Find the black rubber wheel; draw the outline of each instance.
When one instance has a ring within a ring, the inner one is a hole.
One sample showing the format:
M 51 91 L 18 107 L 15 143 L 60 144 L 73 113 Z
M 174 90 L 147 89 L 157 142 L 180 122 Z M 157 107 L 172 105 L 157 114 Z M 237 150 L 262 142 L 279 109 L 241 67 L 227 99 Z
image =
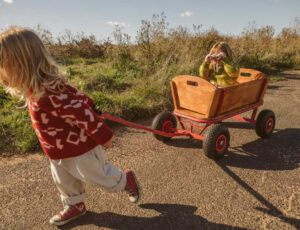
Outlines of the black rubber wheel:
M 175 116 L 170 112 L 160 112 L 153 120 L 152 125 L 152 129 L 157 130 L 159 130 L 168 133 L 173 133 L 175 130 L 177 126 L 177 120 Z M 156 134 L 154 134 L 154 137 L 159 140 L 162 141 L 166 141 L 170 139 L 170 137 L 167 137 Z
M 204 138 L 203 143 L 203 150 L 206 156 L 212 159 L 217 160 L 223 157 L 227 151 L 230 143 L 230 136 L 228 128 L 222 124 L 214 124 L 207 128 Z
M 257 135 L 261 137 L 262 138 L 269 138 L 273 132 L 273 131 L 275 127 L 275 115 L 273 111 L 269 110 L 262 110 L 259 114 L 256 120 L 256 125 L 255 127 Z

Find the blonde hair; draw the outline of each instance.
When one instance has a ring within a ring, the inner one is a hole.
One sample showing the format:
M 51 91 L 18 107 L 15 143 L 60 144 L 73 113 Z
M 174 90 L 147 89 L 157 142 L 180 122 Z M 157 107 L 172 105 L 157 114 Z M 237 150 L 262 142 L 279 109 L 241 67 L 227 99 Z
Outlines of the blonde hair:
M 58 67 L 38 36 L 34 32 L 29 29 L 15 27 L 11 27 L 0 34 L 0 80 L 4 86 L 6 91 L 13 95 L 26 100 L 30 97 L 36 98 L 37 99 L 45 93 L 45 89 L 52 83 L 56 82 L 55 84 L 66 81 L 63 77 L 59 75 L 59 71 Z
M 229 45 L 225 42 L 216 42 L 218 43 L 214 44 L 210 51 L 211 54 L 215 54 L 217 50 L 221 50 L 226 56 L 229 60 L 229 61 L 233 61 L 233 53 Z

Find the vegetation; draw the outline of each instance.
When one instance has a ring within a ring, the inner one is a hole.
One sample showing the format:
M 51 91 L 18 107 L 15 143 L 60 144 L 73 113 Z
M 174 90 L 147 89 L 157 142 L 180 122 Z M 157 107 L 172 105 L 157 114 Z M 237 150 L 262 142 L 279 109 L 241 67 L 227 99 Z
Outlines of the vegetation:
M 206 30 L 202 30 L 202 26 L 194 26 L 192 30 L 184 27 L 171 28 L 167 22 L 165 15 L 153 15 L 152 20 L 143 20 L 134 43 L 128 34 L 124 34 L 121 27 L 116 27 L 113 35 L 115 42 L 109 40 L 99 41 L 93 36 L 87 36 L 83 34 L 73 34 L 69 31 L 57 38 L 53 38 L 52 34 L 39 26 L 35 29 L 60 65 L 63 73 L 67 76 L 71 83 L 89 95 L 94 99 L 98 109 L 129 119 L 144 118 L 152 116 L 161 110 L 172 109 L 169 81 L 174 75 L 185 74 L 198 75 L 198 67 L 213 44 L 221 40 L 228 42 L 232 48 L 235 55 L 236 65 L 244 67 L 257 69 L 271 75 L 283 70 L 300 68 L 300 18 L 296 18 L 293 26 L 284 29 L 276 35 L 272 26 L 258 28 L 255 24 L 248 26 L 239 36 L 229 35 L 223 35 L 213 28 Z M 0 154 L 36 151 L 38 146 L 26 109 L 16 109 L 19 102 L 7 95 L 0 87 Z

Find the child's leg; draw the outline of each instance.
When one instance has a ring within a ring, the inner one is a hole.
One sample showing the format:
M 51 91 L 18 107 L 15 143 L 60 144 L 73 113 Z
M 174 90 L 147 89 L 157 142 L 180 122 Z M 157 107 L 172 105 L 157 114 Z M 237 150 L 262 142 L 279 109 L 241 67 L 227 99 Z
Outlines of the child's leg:
M 50 163 L 51 171 L 53 179 L 60 193 L 62 202 L 64 206 L 67 205 L 73 205 L 82 202 L 84 202 L 85 196 L 85 186 L 84 182 L 83 182 L 72 175 L 64 168 L 64 164 L 63 161 L 65 160 L 51 160 Z
M 64 160 L 51 160 L 50 162 L 52 175 L 55 183 L 61 195 L 61 199 L 64 207 L 64 209 L 50 219 L 50 223 L 54 225 L 59 225 L 57 226 L 63 225 L 73 220 L 82 216 L 86 213 L 86 208 L 84 203 L 85 193 L 85 183 L 70 174 L 64 167 Z
M 107 161 L 107 157 L 105 151 L 100 145 L 80 156 L 68 159 L 64 159 L 64 165 L 68 171 L 75 177 L 85 182 L 90 183 L 97 184 L 101 186 L 107 190 L 111 192 L 116 192 L 124 190 L 126 183 L 126 173 L 119 169 L 111 163 Z
M 109 162 L 107 160 L 106 151 L 100 146 L 96 147 L 87 153 L 75 159 L 76 163 L 76 169 L 80 177 L 86 182 L 94 183 L 100 185 L 107 190 L 111 192 L 116 192 L 124 190 L 129 193 L 129 197 L 130 201 L 134 203 L 138 201 L 140 196 L 139 187 L 136 178 L 134 174 L 131 170 L 122 171 Z M 70 166 L 74 168 L 74 165 Z
M 131 202 L 136 202 L 139 198 L 139 188 L 134 174 L 130 169 L 125 172 L 119 169 L 111 163 L 107 161 L 106 153 L 102 146 L 98 146 L 93 149 L 80 156 L 64 159 L 59 161 L 63 167 L 63 169 L 69 173 L 72 177 L 87 183 L 91 183 L 96 184 L 101 186 L 110 192 L 117 192 L 125 190 L 129 193 L 129 197 Z M 73 182 L 68 182 L 71 183 L 73 186 Z

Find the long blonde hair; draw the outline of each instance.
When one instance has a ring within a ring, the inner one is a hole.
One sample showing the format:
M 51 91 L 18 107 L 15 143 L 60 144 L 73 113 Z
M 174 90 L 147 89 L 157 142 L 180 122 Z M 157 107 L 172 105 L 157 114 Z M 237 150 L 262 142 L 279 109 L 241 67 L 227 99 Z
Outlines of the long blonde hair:
M 221 50 L 226 56 L 228 60 L 232 62 L 233 60 L 233 53 L 230 47 L 227 43 L 222 41 L 223 42 L 218 42 L 214 44 L 210 51 L 211 54 L 214 54 L 217 50 Z
M 31 30 L 29 29 L 17 27 L 11 27 L 0 34 L 0 80 L 7 92 L 22 99 L 27 99 L 32 97 L 37 99 L 45 93 L 45 88 L 54 83 L 64 82 L 66 80 L 61 76 L 60 76 L 58 67 L 39 37 Z

